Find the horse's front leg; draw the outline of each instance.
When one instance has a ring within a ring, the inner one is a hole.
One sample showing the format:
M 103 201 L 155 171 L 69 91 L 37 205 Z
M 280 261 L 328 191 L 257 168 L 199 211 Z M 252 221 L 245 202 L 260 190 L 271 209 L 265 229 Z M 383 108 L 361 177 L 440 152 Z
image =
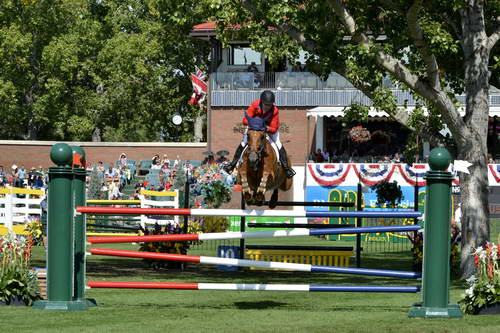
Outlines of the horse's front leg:
M 261 178 L 261 180 L 258 188 L 255 194 L 255 197 L 256 201 L 264 201 L 265 199 L 265 194 L 267 187 L 267 182 L 270 174 L 268 172 L 264 172 Z
M 245 172 L 241 172 L 240 174 L 240 178 L 242 187 L 243 197 L 245 202 L 250 203 L 252 200 L 252 195 L 251 190 L 248 183 L 247 173 Z

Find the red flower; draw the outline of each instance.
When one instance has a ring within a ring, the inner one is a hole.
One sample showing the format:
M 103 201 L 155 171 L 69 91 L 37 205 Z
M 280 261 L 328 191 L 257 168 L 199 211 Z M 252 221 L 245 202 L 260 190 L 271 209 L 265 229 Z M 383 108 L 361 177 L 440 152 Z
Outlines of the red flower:
M 479 262 L 480 260 L 478 256 L 475 256 L 474 259 L 474 263 L 477 269 L 478 267 L 479 269 Z

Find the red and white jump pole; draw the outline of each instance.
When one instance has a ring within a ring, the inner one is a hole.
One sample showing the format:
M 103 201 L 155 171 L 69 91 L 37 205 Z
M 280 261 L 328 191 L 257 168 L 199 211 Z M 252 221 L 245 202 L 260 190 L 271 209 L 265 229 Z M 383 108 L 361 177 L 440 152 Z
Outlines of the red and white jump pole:
M 268 261 L 259 261 L 216 257 L 170 254 L 138 251 L 120 250 L 113 249 L 91 248 L 89 254 L 96 255 L 103 255 L 125 257 L 162 260 L 187 262 L 214 265 L 221 265 L 245 267 L 254 267 L 266 269 L 282 269 L 306 272 L 326 272 L 342 274 L 394 277 L 403 278 L 420 278 L 422 273 L 407 271 L 401 271 L 344 267 L 328 266 L 305 264 L 276 262 Z

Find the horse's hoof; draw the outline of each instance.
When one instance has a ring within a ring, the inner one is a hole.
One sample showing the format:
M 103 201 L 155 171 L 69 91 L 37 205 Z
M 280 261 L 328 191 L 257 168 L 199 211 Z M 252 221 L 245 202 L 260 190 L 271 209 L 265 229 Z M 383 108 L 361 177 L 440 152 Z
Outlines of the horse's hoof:
M 254 199 L 256 202 L 260 202 L 262 204 L 263 201 L 265 201 L 265 196 L 261 193 L 259 193 L 255 195 L 254 198 Z
M 268 208 L 269 207 L 271 209 L 273 209 L 277 207 L 277 203 L 275 202 L 269 202 Z

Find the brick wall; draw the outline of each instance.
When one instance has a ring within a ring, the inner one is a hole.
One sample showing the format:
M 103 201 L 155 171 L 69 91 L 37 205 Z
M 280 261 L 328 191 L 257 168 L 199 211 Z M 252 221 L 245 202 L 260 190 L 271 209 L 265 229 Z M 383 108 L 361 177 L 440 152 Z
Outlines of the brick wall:
M 206 144 L 181 144 L 177 143 L 161 144 L 156 145 L 152 144 L 145 144 L 145 145 L 125 143 L 104 143 L 100 144 L 94 143 L 68 143 L 71 144 L 79 145 L 85 150 L 87 161 L 94 162 L 101 161 L 105 163 L 115 162 L 119 157 L 121 153 L 126 153 L 128 158 L 136 160 L 151 159 L 154 154 L 159 154 L 162 159 L 163 154 L 167 154 L 169 159 L 175 159 L 178 155 L 181 160 L 201 160 L 206 156 L 201 153 L 207 150 Z M 23 165 L 27 168 L 42 166 L 43 167 L 54 166 L 50 159 L 50 149 L 55 142 L 26 142 L 0 141 L 0 165 L 3 165 L 5 170 L 10 170 L 11 165 L 15 163 L 19 166 Z
M 290 157 L 293 164 L 302 164 L 304 163 L 313 143 L 315 123 L 314 119 L 307 120 L 306 109 L 294 108 L 280 108 L 280 121 L 281 125 L 280 134 L 280 140 L 284 145 Z M 241 122 L 246 108 L 212 108 L 210 116 L 210 148 L 212 151 L 227 150 L 231 152 L 231 159 L 235 150 L 242 138 L 242 134 L 237 130 L 241 128 Z M 309 135 L 308 132 L 308 122 L 309 124 Z

